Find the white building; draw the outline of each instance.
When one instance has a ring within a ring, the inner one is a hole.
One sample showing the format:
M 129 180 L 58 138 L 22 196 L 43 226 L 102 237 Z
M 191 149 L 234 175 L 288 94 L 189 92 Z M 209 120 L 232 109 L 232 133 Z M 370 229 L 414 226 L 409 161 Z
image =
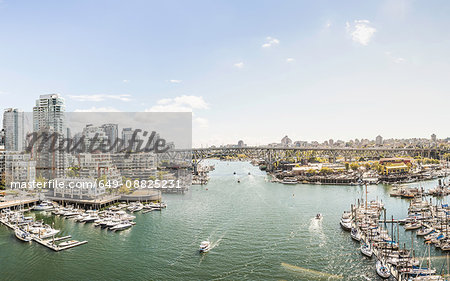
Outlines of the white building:
M 25 139 L 24 136 L 24 113 L 17 109 L 9 108 L 4 111 L 3 118 L 4 140 L 5 150 L 10 151 L 16 151 L 20 152 L 24 150 Z
M 140 153 L 132 153 L 127 156 L 126 157 L 125 153 L 111 154 L 112 159 L 114 164 L 117 168 L 122 176 L 129 178 L 133 180 L 148 180 L 152 178 L 156 178 L 157 166 L 157 159 L 155 153 L 151 152 L 142 152 Z
M 3 155 L 4 159 L 4 169 L 5 185 L 9 187 L 11 182 L 31 182 L 35 181 L 36 177 L 36 163 L 29 154 L 23 154 L 15 152 L 11 152 L 5 151 Z
M 52 181 L 54 185 L 53 190 L 53 197 L 60 198 L 71 199 L 90 200 L 97 199 L 105 194 L 106 190 L 105 186 L 97 185 L 95 180 L 87 178 L 57 178 Z
M 63 98 L 56 94 L 52 94 L 50 95 L 41 95 L 33 108 L 33 132 L 40 134 L 50 134 L 57 133 L 58 137 L 57 147 L 66 136 L 67 130 L 65 116 L 65 103 Z M 59 150 L 51 151 L 49 143 L 42 151 L 38 152 L 35 144 L 33 147 L 36 164 L 39 175 L 49 179 L 59 177 L 63 177 L 65 174 L 66 162 L 65 157 L 65 153 Z

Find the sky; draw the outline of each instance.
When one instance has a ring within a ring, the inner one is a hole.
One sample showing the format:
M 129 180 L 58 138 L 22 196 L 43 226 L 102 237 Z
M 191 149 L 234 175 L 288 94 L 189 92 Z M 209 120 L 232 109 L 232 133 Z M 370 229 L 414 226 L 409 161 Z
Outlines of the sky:
M 241 140 L 250 145 L 260 145 L 280 141 L 285 134 L 295 141 L 366 138 L 373 139 L 378 135 L 389 138 L 429 137 L 433 132 L 440 138 L 449 137 L 450 73 L 450 2 L 395 0 L 373 1 L 233 1 L 119 1 L 115 0 L 77 1 L 22 1 L 0 0 L 0 104 L 1 108 L 14 107 L 30 112 L 38 95 L 56 93 L 66 98 L 66 110 L 71 112 L 104 111 L 140 112 L 147 111 L 193 111 L 193 143 L 195 147 L 236 143 Z

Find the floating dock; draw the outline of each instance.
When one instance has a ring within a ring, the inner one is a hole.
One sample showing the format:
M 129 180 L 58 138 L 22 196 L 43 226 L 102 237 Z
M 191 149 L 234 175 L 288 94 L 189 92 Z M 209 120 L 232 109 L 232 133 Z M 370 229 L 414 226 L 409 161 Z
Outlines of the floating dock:
M 37 236 L 32 234 L 32 240 L 54 251 L 60 251 L 86 244 L 89 241 L 77 241 L 76 243 L 62 247 L 54 243 L 55 242 L 65 240 L 71 238 L 71 236 L 70 235 L 62 237 L 58 237 L 46 239 L 42 239 Z M 16 230 L 16 226 L 7 222 L 3 220 L 0 220 L 0 224 L 1 223 L 12 230 Z

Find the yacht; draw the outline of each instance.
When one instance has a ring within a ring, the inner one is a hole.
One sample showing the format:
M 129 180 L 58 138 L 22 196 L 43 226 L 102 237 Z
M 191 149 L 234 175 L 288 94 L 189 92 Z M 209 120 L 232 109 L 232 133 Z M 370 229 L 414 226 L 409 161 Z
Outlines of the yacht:
M 60 230 L 53 229 L 53 228 L 48 225 L 42 225 L 44 226 L 34 227 L 30 228 L 30 232 L 38 237 L 42 239 L 44 239 L 52 237 L 60 232 Z
M 211 247 L 210 242 L 208 241 L 204 241 L 202 242 L 201 242 L 199 250 L 200 253 L 204 253 L 209 251 Z
M 38 205 L 34 206 L 33 210 L 38 211 L 43 211 L 50 210 L 54 208 L 52 203 L 47 201 L 44 201 Z
M 17 228 L 15 231 L 15 236 L 20 240 L 26 242 L 30 242 L 32 239 L 31 234 L 23 229 Z
M 340 221 L 340 224 L 342 228 L 346 231 L 350 231 L 352 227 L 352 223 L 351 214 L 348 212 L 344 212 Z
M 127 229 L 133 226 L 132 225 L 130 222 L 126 221 L 124 222 L 122 222 L 110 228 L 113 231 L 119 231 Z

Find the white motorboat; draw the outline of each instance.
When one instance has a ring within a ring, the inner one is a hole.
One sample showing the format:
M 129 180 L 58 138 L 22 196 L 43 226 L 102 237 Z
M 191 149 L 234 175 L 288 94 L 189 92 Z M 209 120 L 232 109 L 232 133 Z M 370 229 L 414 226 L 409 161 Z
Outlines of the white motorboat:
M 47 201 L 44 201 L 38 205 L 34 206 L 33 210 L 38 211 L 43 211 L 50 210 L 54 208 L 52 203 Z
M 344 212 L 340 221 L 340 224 L 342 228 L 346 231 L 350 231 L 352 227 L 352 223 L 351 214 L 348 212 Z
M 108 228 L 111 228 L 121 223 L 121 220 L 114 219 L 110 221 L 106 224 L 107 229 Z
M 130 222 L 126 221 L 121 223 L 120 223 L 110 228 L 113 231 L 119 231 L 127 229 L 133 226 L 132 225 Z
M 298 180 L 294 177 L 285 177 L 282 181 L 283 184 L 297 184 L 298 182 Z
M 199 250 L 200 253 L 204 253 L 209 251 L 211 247 L 211 245 L 209 241 L 204 241 L 202 242 L 201 242 Z
M 30 228 L 30 232 L 34 234 L 38 237 L 42 239 L 49 238 L 59 233 L 61 231 L 59 230 L 54 229 L 48 225 L 43 225 L 45 226 Z
M 30 242 L 32 239 L 32 237 L 30 233 L 22 229 L 18 228 L 15 231 L 15 236 L 20 240 L 26 242 Z
M 379 260 L 378 260 L 376 264 L 376 271 L 379 276 L 384 279 L 386 279 L 390 277 L 391 273 L 389 269 Z
M 366 243 L 362 244 L 360 250 L 362 254 L 370 258 L 372 257 L 373 253 L 371 246 L 368 244 L 364 244 Z
M 321 213 L 317 213 L 319 214 L 316 214 L 315 219 L 320 221 L 321 220 L 323 219 L 323 215 Z
M 417 231 L 417 236 L 425 236 L 433 232 L 434 231 L 433 228 L 425 228 L 427 227 L 423 228 Z
M 95 221 L 99 219 L 99 217 L 94 215 L 89 215 L 85 217 L 80 221 L 86 223 L 90 223 Z

